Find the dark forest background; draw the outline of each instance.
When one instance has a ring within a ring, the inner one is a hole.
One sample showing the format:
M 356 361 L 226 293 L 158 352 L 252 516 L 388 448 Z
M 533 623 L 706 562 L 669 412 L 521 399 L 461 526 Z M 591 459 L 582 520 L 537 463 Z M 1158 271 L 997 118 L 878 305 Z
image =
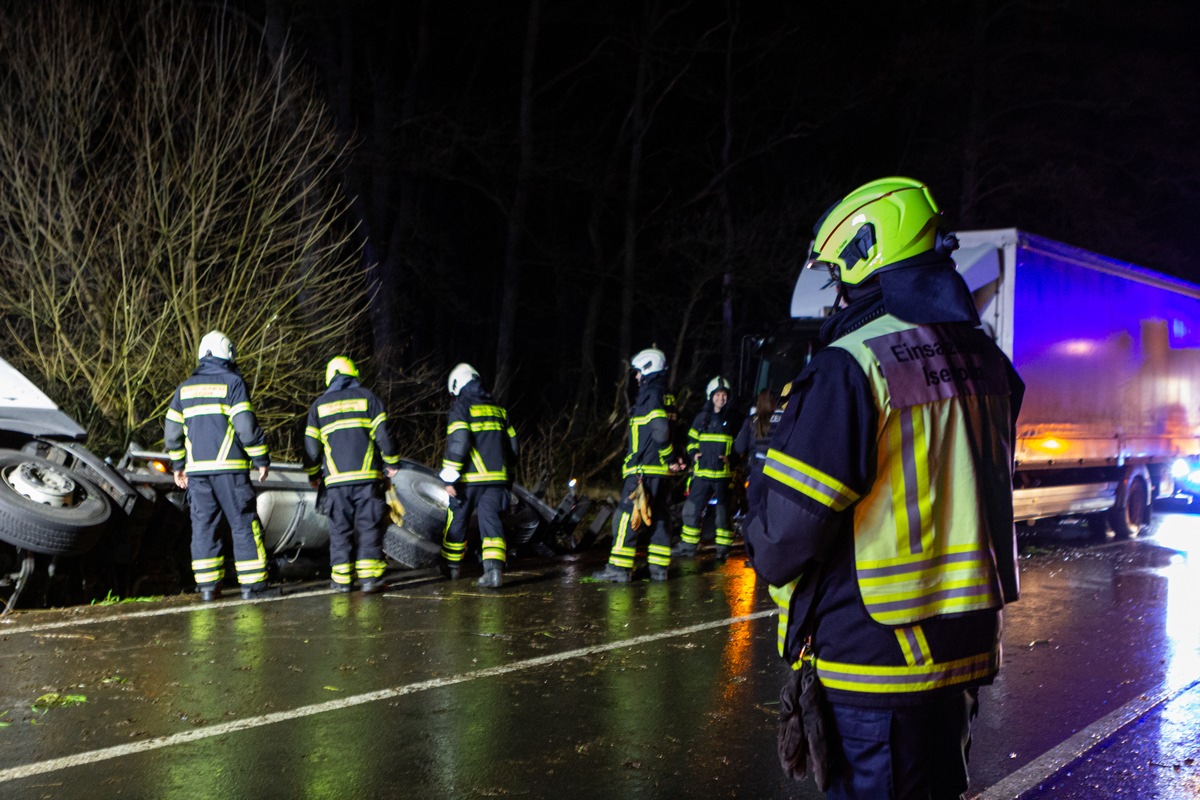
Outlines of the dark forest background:
M 554 408 L 608 405 L 627 355 L 654 342 L 669 354 L 677 387 L 735 370 L 739 339 L 785 312 L 785 300 L 817 215 L 853 186 L 886 174 L 910 174 L 931 184 L 953 227 L 1017 227 L 1185 277 L 1200 275 L 1190 232 L 1198 182 L 1196 60 L 1188 45 L 1198 16 L 1195 4 L 1180 2 L 915 2 L 866 6 L 803 2 L 464 2 L 329 3 L 275 1 L 253 8 L 272 36 L 290 36 L 318 76 L 341 130 L 356 143 L 348 180 L 365 244 L 364 264 L 380 285 L 370 317 L 381 371 L 401 369 L 413 359 L 431 359 L 444 368 L 465 359 L 485 370 L 514 405 Z
M 405 432 L 409 456 L 434 457 L 447 370 L 461 360 L 477 366 L 554 472 L 611 463 L 619 448 L 629 355 L 652 344 L 666 351 L 686 420 L 696 409 L 701 388 L 716 373 L 734 377 L 743 341 L 782 316 L 816 218 L 834 201 L 862 182 L 897 173 L 929 182 L 953 229 L 1016 227 L 1189 279 L 1200 279 L 1200 259 L 1192 240 L 1200 179 L 1197 92 L 1200 64 L 1191 49 L 1200 8 L 1183 1 L 1030 0 L 845 4 L 756 0 L 585 2 L 581 0 L 397 0 L 385 3 L 321 0 L 241 0 L 186 4 L 246 30 L 268 56 L 300 65 L 286 80 L 311 84 L 346 152 L 334 162 L 346 202 L 342 216 L 366 290 L 365 313 L 347 320 L 346 347 L 393 405 L 420 394 Z M 299 418 L 321 378 L 316 364 L 310 378 L 287 386 L 286 419 Z M 127 26 L 171 4 L 130 3 Z M 9 1 L 3 8 L 15 19 L 32 6 Z M 129 424 L 157 425 L 149 411 Z M 181 362 L 195 343 L 183 341 Z

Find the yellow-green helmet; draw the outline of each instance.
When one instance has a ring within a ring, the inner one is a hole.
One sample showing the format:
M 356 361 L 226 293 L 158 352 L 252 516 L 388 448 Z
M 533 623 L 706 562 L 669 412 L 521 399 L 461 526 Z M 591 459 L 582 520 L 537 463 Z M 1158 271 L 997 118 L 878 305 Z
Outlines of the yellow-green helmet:
M 885 267 L 937 248 L 941 235 L 939 231 L 940 211 L 926 184 L 905 177 L 889 177 L 870 182 L 856 189 L 828 210 L 817 224 L 813 249 L 805 267 L 836 268 L 840 282 L 849 285 L 858 285 Z
M 325 377 L 325 383 L 327 387 L 331 384 L 336 375 L 340 374 L 355 378 L 359 378 L 359 373 L 355 364 L 350 358 L 343 356 L 337 356 L 330 360 L 327 365 Z

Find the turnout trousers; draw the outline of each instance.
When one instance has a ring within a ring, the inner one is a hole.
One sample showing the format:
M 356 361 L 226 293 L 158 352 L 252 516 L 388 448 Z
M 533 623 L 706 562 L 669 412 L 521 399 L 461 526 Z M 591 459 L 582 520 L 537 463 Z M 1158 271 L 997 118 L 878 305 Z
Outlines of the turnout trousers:
M 457 496 L 450 498 L 446 528 L 443 536 L 442 556 L 450 564 L 459 564 L 465 555 L 467 530 L 472 512 L 476 512 L 481 539 L 482 557 L 484 561 L 506 562 L 507 549 L 502 515 L 509 507 L 509 489 L 502 485 L 467 485 L 457 488 Z
M 713 478 L 693 477 L 690 484 L 688 496 L 682 510 L 683 525 L 681 539 L 690 544 L 698 544 L 701 537 L 701 525 L 704 513 L 709 504 L 710 499 L 716 498 L 713 507 L 715 535 L 715 543 L 720 546 L 730 547 L 733 541 L 733 532 L 729 524 L 728 499 L 730 478 Z
M 210 474 L 188 475 L 187 498 L 190 506 L 192 567 L 197 585 L 202 589 L 218 586 L 225 575 L 224 552 L 219 523 L 223 515 L 229 523 L 239 586 L 255 589 L 265 587 L 267 580 L 266 559 L 261 527 L 256 511 L 256 497 L 248 475 L 242 471 Z
M 639 535 L 645 532 L 644 524 L 637 532 L 632 529 L 632 515 L 634 504 L 630 496 L 637 488 L 639 476 L 631 475 L 625 479 L 612 525 L 613 544 L 608 562 L 618 568 L 632 569 L 634 565 Z M 641 480 L 650 497 L 651 520 L 647 559 L 648 563 L 655 566 L 669 567 L 671 553 L 666 488 L 661 476 L 642 475 Z
M 364 483 L 337 484 L 325 487 L 330 504 L 329 523 L 329 536 L 331 580 L 339 585 L 350 585 L 355 578 L 364 579 L 381 577 L 386 567 L 382 550 L 384 530 L 385 505 L 379 481 Z
M 831 783 L 826 796 L 832 800 L 959 800 L 968 789 L 967 763 L 970 745 L 970 726 L 978 710 L 977 689 L 966 689 L 937 695 L 919 706 L 896 708 L 868 708 L 831 703 L 832 718 L 836 729 L 836 747 L 831 743 Z

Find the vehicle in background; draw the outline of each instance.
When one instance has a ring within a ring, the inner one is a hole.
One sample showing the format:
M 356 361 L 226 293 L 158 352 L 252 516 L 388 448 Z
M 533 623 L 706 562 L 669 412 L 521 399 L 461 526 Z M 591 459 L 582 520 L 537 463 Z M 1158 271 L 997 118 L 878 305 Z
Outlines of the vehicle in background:
M 1200 286 L 1015 229 L 961 231 L 954 260 L 971 290 L 984 327 L 1012 360 L 1027 386 L 1017 430 L 1014 512 L 1018 521 L 1067 516 L 1083 518 L 1096 534 L 1134 535 L 1150 524 L 1153 500 L 1175 496 L 1178 490 L 1200 491 Z M 794 288 L 790 318 L 753 343 L 753 351 L 743 355 L 743 396 L 753 396 L 764 387 L 777 392 L 800 371 L 820 346 L 817 333 L 835 298 L 826 275 L 811 271 L 798 277 Z

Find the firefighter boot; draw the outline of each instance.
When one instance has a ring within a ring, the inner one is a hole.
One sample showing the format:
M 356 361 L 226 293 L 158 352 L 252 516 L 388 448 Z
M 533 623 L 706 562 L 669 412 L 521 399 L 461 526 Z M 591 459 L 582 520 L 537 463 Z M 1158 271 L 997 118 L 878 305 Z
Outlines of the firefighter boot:
M 650 580 L 656 582 L 660 582 L 668 580 L 668 568 L 669 567 L 651 564 L 649 567 L 649 572 Z
M 447 579 L 452 581 L 459 579 L 461 572 L 461 566 L 456 562 L 451 562 L 443 561 L 440 566 L 443 576 Z
M 631 570 L 627 568 L 618 567 L 608 562 L 603 569 L 593 573 L 592 578 L 596 580 L 618 583 L 630 583 L 631 579 Z
M 672 557 L 691 557 L 695 556 L 698 549 L 698 544 L 681 540 L 672 547 L 671 552 Z
M 382 578 L 367 578 L 362 580 L 361 591 L 365 594 L 372 594 L 380 592 L 385 588 L 384 582 Z
M 219 586 L 214 585 L 208 586 L 200 587 L 201 602 L 213 602 L 221 596 L 221 591 Z
M 497 589 L 501 587 L 503 583 L 502 573 L 499 561 L 490 559 L 484 561 L 484 572 L 483 577 L 479 578 L 476 585 L 481 588 Z
M 721 545 L 717 545 L 715 551 L 716 559 L 722 562 L 726 561 L 729 556 L 730 549 L 729 546 Z
M 336 592 L 343 593 L 350 593 L 352 590 L 352 585 L 348 583 L 341 583 L 331 580 L 330 583 L 330 588 Z

